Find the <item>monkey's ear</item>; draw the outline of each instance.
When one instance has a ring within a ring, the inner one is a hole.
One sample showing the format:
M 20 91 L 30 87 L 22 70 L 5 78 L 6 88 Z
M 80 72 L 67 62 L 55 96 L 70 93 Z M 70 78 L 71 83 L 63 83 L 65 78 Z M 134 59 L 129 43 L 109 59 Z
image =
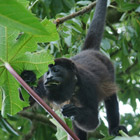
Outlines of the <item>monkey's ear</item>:
M 49 64 L 48 67 L 50 68 L 54 66 L 53 64 Z
M 69 70 L 72 70 L 76 75 L 77 69 L 75 64 L 72 60 L 65 58 L 58 58 L 53 61 L 55 61 L 55 65 L 60 65 L 64 67 Z
M 71 61 L 71 68 L 74 73 L 77 74 L 77 68 L 74 62 Z

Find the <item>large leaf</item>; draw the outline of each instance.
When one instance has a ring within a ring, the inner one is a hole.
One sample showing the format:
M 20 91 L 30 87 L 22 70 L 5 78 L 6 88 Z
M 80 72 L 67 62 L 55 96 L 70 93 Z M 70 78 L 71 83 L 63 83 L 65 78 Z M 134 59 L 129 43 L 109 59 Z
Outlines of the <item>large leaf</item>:
M 29 4 L 29 1 L 25 0 L 17 0 L 17 2 L 21 3 L 26 9 Z
M 19 85 L 19 84 L 13 77 L 5 68 L 4 64 L 7 62 L 19 73 L 21 73 L 24 69 L 29 70 L 34 70 L 37 74 L 39 76 L 43 75 L 47 70 L 48 66 L 48 64 L 53 62 L 53 58 L 48 51 L 35 52 L 36 48 L 38 42 L 45 41 L 47 42 L 48 40 L 51 41 L 51 35 L 52 37 L 53 35 L 52 40 L 58 39 L 58 35 L 57 34 L 56 29 L 53 24 L 50 21 L 49 24 L 48 28 L 53 28 L 49 30 L 50 36 L 50 38 L 48 39 L 44 37 L 41 38 L 36 36 L 25 33 L 19 36 L 18 37 L 19 32 L 7 27 L 0 26 L 0 49 L 1 47 L 0 56 L 0 85 L 2 88 L 3 93 L 1 96 L 3 100 L 2 109 L 2 116 L 6 116 L 7 113 L 13 115 L 23 109 L 23 107 L 28 106 L 28 102 L 20 100 L 18 91 Z M 47 22 L 45 25 L 48 26 Z
M 0 24 L 6 26 L 11 27 L 15 29 L 16 29 L 29 33 L 40 35 L 47 35 L 49 34 L 40 23 L 38 19 L 36 18 L 26 9 L 24 7 L 21 3 L 19 3 L 15 0 L 0 0 Z
M 42 22 L 42 24 L 49 33 L 49 35 L 47 36 L 37 36 L 33 39 L 38 40 L 38 42 L 45 42 L 54 41 L 59 39 L 58 33 L 56 31 L 56 25 L 54 24 L 50 21 L 46 19 L 45 18 Z
M 2 115 L 5 116 L 6 116 L 7 113 L 11 114 L 15 114 L 23 109 L 23 107 L 25 107 L 29 105 L 27 102 L 20 100 L 18 91 L 19 85 L 19 84 L 11 74 L 7 71 L 5 71 L 6 73 L 6 79 L 7 79 L 5 83 L 4 82 L 3 91 L 4 89 L 3 94 L 3 98 L 2 111 Z
M 34 70 L 37 74 L 39 77 L 43 75 L 47 70 L 48 68 L 48 64 L 53 63 L 53 58 L 48 52 L 44 50 L 45 51 L 42 51 L 34 53 L 27 52 L 24 56 L 19 57 L 13 62 L 11 62 L 11 64 L 13 67 L 17 67 L 18 71 L 21 69 L 22 71 L 23 69 L 30 70 Z
M 122 12 L 128 11 L 134 9 L 136 9 L 139 5 L 135 3 L 128 3 L 121 0 L 116 0 L 116 1 L 118 4 L 119 8 L 118 9 Z
M 0 111 L 2 107 L 2 88 L 0 86 Z
M 58 40 L 59 38 L 58 34 L 56 30 L 56 26 L 51 22 L 48 20 L 46 19 L 42 21 L 42 25 L 45 27 L 49 34 L 50 35 L 42 36 L 38 36 L 26 34 L 23 34 L 16 42 L 11 48 L 10 50 L 9 59 L 7 60 L 12 60 L 16 57 L 18 53 L 24 53 L 28 51 L 32 52 L 36 50 L 37 46 L 37 43 L 46 42 Z M 13 48 L 14 46 L 14 50 Z

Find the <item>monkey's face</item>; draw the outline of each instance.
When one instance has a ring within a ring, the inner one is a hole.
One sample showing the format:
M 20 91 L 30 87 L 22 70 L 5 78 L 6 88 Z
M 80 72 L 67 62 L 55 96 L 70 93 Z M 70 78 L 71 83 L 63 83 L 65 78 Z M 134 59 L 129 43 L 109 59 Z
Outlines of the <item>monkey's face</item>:
M 66 84 L 68 80 L 69 81 L 71 77 L 71 72 L 62 66 L 60 65 L 53 65 L 49 66 L 49 68 L 48 73 L 47 71 L 44 75 L 44 84 L 45 88 L 50 89 L 52 88 L 55 89 L 61 86 Z

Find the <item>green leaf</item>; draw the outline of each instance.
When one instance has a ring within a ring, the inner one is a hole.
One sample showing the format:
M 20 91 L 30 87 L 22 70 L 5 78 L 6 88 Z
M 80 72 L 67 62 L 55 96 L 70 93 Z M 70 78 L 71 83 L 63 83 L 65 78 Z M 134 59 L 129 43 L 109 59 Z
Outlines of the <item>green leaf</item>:
M 140 13 L 140 5 L 135 11 Z
M 13 27 L 11 28 L 17 29 L 21 31 L 38 35 L 48 35 L 48 33 L 40 23 L 37 18 L 36 18 L 26 9 L 24 7 L 21 3 L 19 3 L 15 0 L 0 0 L 0 24 L 8 27 Z
M 18 68 L 16 69 L 22 68 L 23 71 L 23 69 L 28 70 L 34 70 L 39 77 L 43 75 L 48 69 L 48 64 L 55 62 L 53 61 L 53 57 L 46 51 L 44 50 L 39 52 L 33 53 L 28 52 L 23 56 L 19 57 L 16 59 L 15 60 L 15 61 L 10 64 L 13 66 Z
M 29 1 L 25 0 L 17 0 L 17 2 L 21 3 L 26 9 L 29 4 Z
M 29 95 L 25 89 L 21 88 L 19 89 L 21 89 L 21 93 L 24 100 L 24 101 L 28 102 L 29 100 L 30 95 Z
M 79 1 L 75 4 L 79 5 L 86 6 L 92 3 L 89 1 Z
M 14 60 L 17 56 L 19 54 L 23 54 L 28 51 L 32 52 L 36 50 L 37 48 L 37 43 L 53 41 L 58 40 L 59 38 L 55 25 L 51 22 L 49 20 L 45 19 L 42 23 L 42 24 L 48 31 L 49 35 L 43 36 L 38 36 L 30 35 L 25 33 L 19 36 L 17 41 L 16 39 L 19 33 L 19 32 L 12 29 L 1 26 L 0 27 L 0 37 L 1 41 L 0 46 L 1 49 L 0 54 L 0 60 L 3 61 L 9 62 Z
M 47 71 L 48 67 L 48 63 L 53 63 L 53 58 L 48 51 L 35 52 L 37 48 L 37 43 L 40 42 L 46 41 L 47 42 L 52 40 L 54 41 L 59 38 L 56 29 L 55 25 L 48 21 L 49 20 L 44 20 L 42 24 L 43 26 L 47 26 L 44 28 L 47 28 L 49 32 L 48 31 L 49 35 L 44 36 L 40 36 L 30 35 L 26 33 L 22 34 L 19 35 L 19 31 L 13 30 L 12 28 L 8 28 L 0 25 L 0 49 L 1 47 L 0 56 L 0 86 L 2 86 L 3 96 L 1 95 L 0 99 L 1 98 L 3 99 L 2 110 L 2 115 L 5 116 L 7 115 L 5 114 L 9 114 L 13 115 L 20 111 L 25 107 L 29 105 L 28 102 L 28 96 L 23 96 L 26 98 L 25 101 L 20 100 L 19 95 L 18 89 L 20 86 L 19 84 L 5 68 L 4 63 L 7 62 L 13 67 L 16 72 L 20 73 L 24 70 L 34 70 L 39 78 L 41 76 Z M 35 53 L 30 53 L 33 52 Z
M 0 112 L 2 108 L 2 88 L 0 86 Z
M 57 131 L 56 136 L 58 140 L 67 140 L 67 136 L 69 136 L 67 134 L 59 123 L 54 119 L 50 119 L 51 122 L 57 127 Z M 61 114 L 59 110 L 56 111 L 56 112 L 59 117 L 65 122 L 63 115 Z
M 139 140 L 140 138 L 140 137 L 135 136 L 133 137 L 117 137 L 113 140 Z
M 119 11 L 123 12 L 128 11 L 134 9 L 136 9 L 139 5 L 135 3 L 128 3 L 121 0 L 116 0 L 116 2 L 117 2 L 119 7 Z
M 74 0 L 63 0 L 63 2 L 68 8 L 72 8 L 73 7 L 75 3 Z
M 34 40 L 37 40 L 39 42 L 46 42 L 55 41 L 59 39 L 59 36 L 56 29 L 56 25 L 50 21 L 46 19 L 45 18 L 42 22 L 42 24 L 48 32 L 49 34 L 50 35 L 42 36 L 33 36 L 35 37 Z
M 139 66 L 140 64 L 140 53 L 138 53 L 137 55 L 138 61 Z
M 0 120 L 2 124 L 6 130 L 8 132 L 13 135 L 18 136 L 20 135 L 11 127 L 11 123 L 10 125 L 6 120 L 7 119 L 1 118 Z
M 101 43 L 102 48 L 105 50 L 111 49 L 110 48 L 110 43 L 108 39 L 103 39 Z
M 2 116 L 6 117 L 7 113 L 13 115 L 22 110 L 24 108 L 22 107 L 27 107 L 29 104 L 27 102 L 20 100 L 18 91 L 19 85 L 19 84 L 11 74 L 7 71 L 6 72 L 6 81 L 3 87 L 3 99 L 2 112 Z
M 56 13 L 54 14 L 61 12 L 63 8 L 63 5 L 62 0 L 57 1 L 59 0 L 53 0 L 52 5 L 52 7 L 50 7 L 54 10 L 52 11 Z
M 5 74 L 5 70 L 4 66 L 1 66 L 0 69 L 0 86 L 4 84 L 6 79 L 5 80 L 6 75 Z

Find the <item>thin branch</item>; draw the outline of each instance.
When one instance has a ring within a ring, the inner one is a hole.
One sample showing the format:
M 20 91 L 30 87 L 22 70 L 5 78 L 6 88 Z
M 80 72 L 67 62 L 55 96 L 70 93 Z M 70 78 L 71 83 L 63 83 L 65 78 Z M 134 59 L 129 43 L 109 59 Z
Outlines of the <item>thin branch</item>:
M 50 122 L 48 118 L 44 115 L 34 113 L 30 112 L 22 111 L 18 113 L 20 116 L 27 118 L 31 120 L 35 120 L 42 123 L 47 124 L 53 128 L 54 130 L 56 128 L 53 123 Z
M 129 74 L 134 67 L 134 66 L 138 64 L 138 59 L 136 59 L 134 63 L 129 67 L 124 71 L 126 72 L 123 72 L 123 71 L 118 74 L 120 75 L 125 74 Z
M 83 14 L 88 12 L 91 11 L 96 4 L 96 2 L 94 2 L 88 5 L 88 6 L 77 12 L 73 13 L 70 15 L 60 18 L 57 19 L 53 22 L 58 26 L 60 24 L 61 24 L 66 21 L 75 17 L 80 16 L 78 15 L 83 15 Z
M 84 14 L 91 11 L 96 4 L 96 2 L 97 1 L 93 2 L 81 10 L 78 11 L 67 16 L 60 18 L 56 19 L 54 22 L 58 27 L 60 23 L 61 24 L 68 20 L 69 20 L 76 17 Z M 115 9 L 116 9 L 116 7 L 111 5 L 108 6 Z
M 137 65 L 138 61 L 138 59 L 136 59 L 134 63 L 129 67 L 126 69 L 125 73 L 129 74 L 132 68 L 136 65 Z
M 31 10 L 33 7 L 39 0 L 37 0 L 33 2 L 31 6 L 28 7 L 28 10 Z
M 118 53 L 120 53 L 118 52 L 122 50 L 120 49 L 118 49 L 116 50 L 110 54 L 110 56 L 111 58 L 117 54 Z
M 120 129 L 119 134 L 121 134 L 121 136 L 129 138 L 129 137 L 122 129 L 121 131 Z

